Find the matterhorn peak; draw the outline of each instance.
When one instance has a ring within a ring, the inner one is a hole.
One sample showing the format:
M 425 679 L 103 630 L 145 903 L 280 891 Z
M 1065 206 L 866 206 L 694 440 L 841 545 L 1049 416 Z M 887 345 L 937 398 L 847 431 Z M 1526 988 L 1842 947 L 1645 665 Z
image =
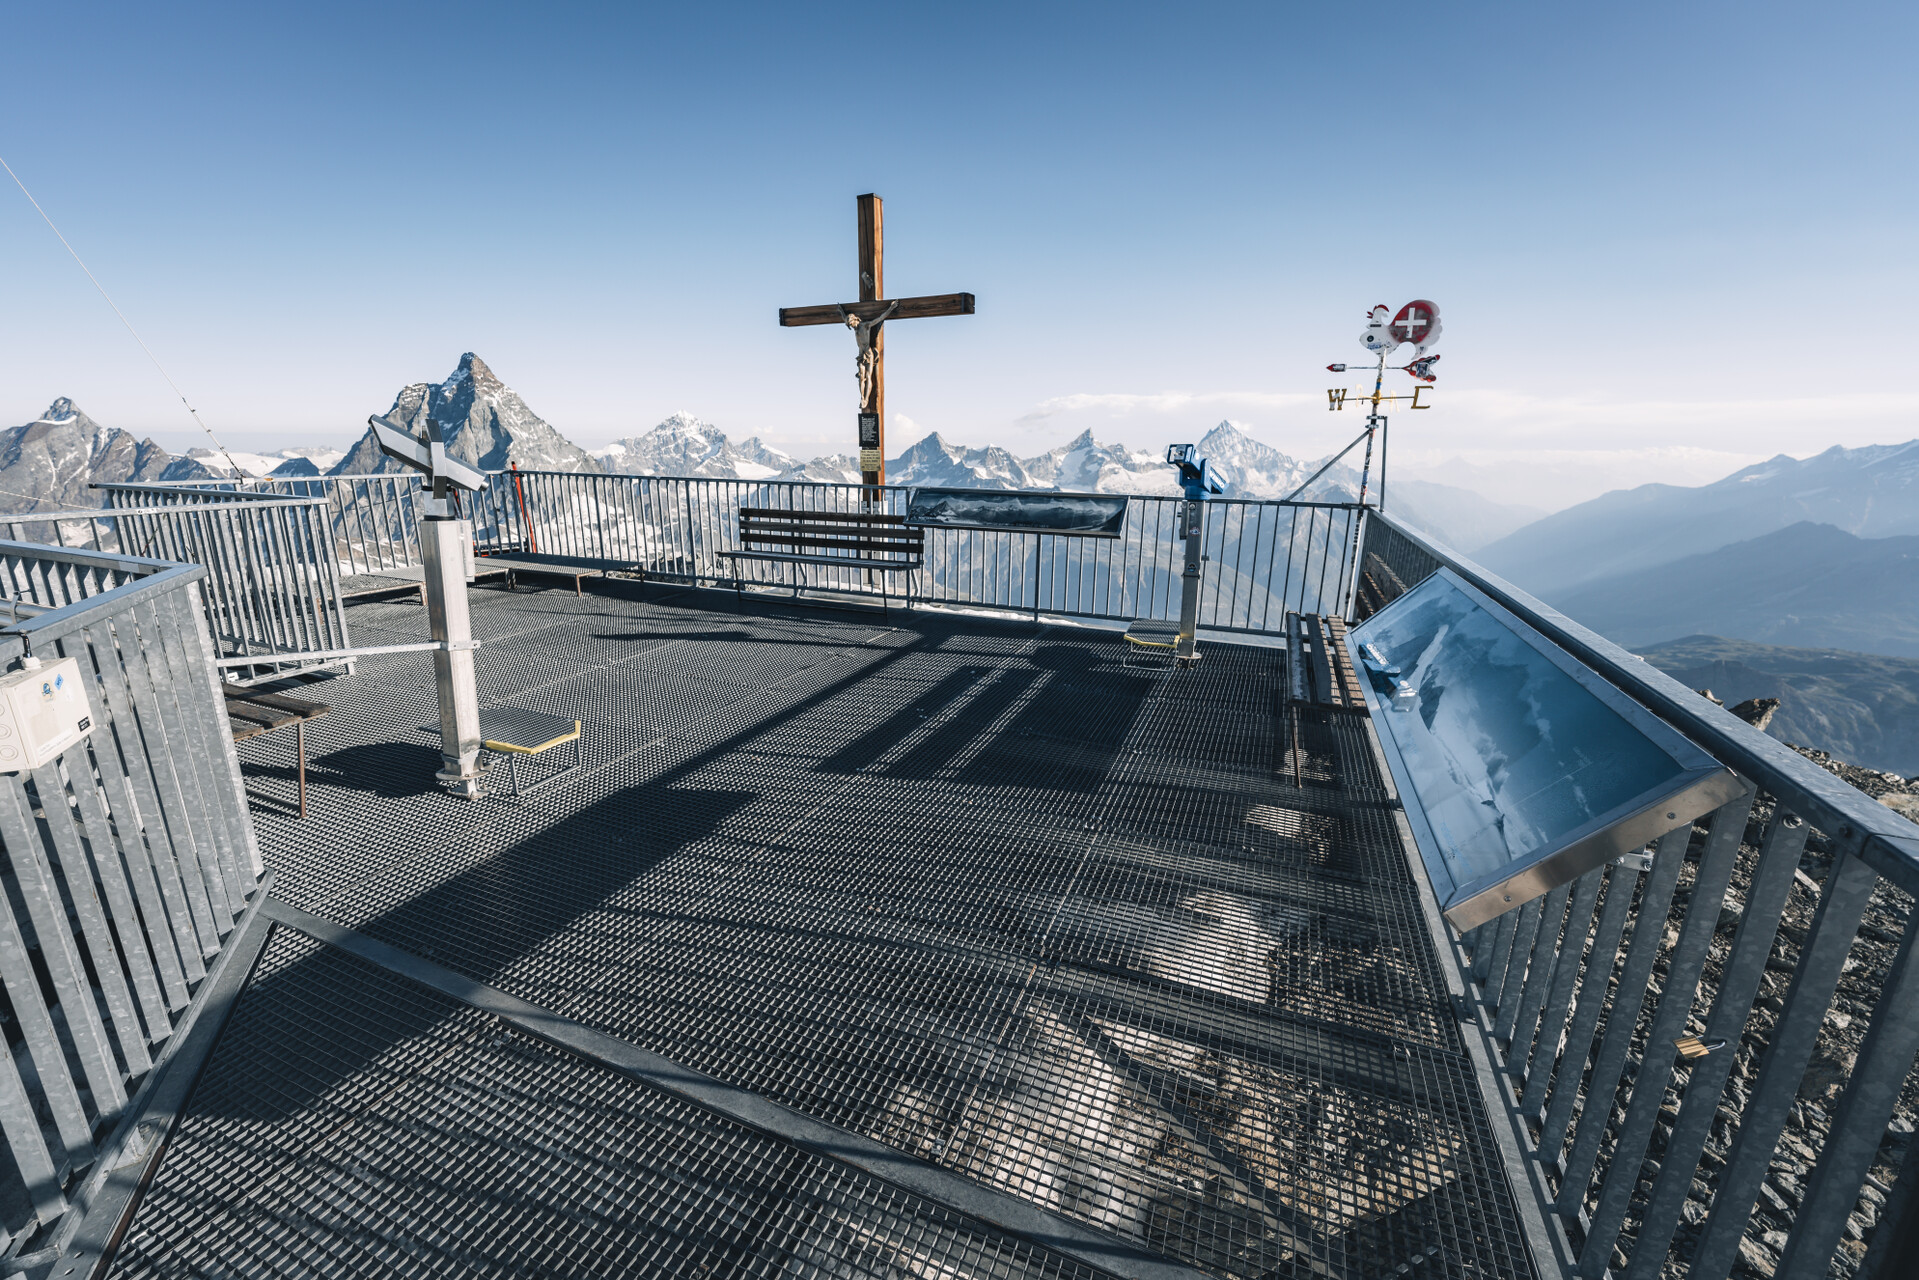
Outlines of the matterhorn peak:
M 415 383 L 402 388 L 383 419 L 393 426 L 416 434 L 428 411 L 438 423 L 450 455 L 484 471 L 502 470 L 511 464 L 523 470 L 599 471 L 598 463 L 533 412 L 475 353 L 465 352 L 454 372 L 439 384 Z M 341 461 L 331 474 L 358 474 L 391 471 L 399 467 L 381 454 L 370 430 Z
M 454 374 L 448 378 L 448 385 L 468 378 L 478 387 L 503 389 L 504 385 L 485 362 L 473 352 L 467 352 L 462 355 Z

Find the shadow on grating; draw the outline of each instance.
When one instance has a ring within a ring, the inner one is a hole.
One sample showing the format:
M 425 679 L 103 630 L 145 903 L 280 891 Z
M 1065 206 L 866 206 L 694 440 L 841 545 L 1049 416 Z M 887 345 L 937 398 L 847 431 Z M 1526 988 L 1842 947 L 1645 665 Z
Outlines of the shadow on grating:
M 115 1262 L 114 1276 L 420 1276 L 895 1277 L 919 1275 L 1096 1279 L 1092 1269 L 704 1111 L 610 1070 L 569 1056 L 479 1013 L 290 931 L 279 930 L 218 1044 Z
M 433 719 L 431 685 L 383 684 L 375 667 L 338 681 L 309 821 L 260 812 L 262 842 L 288 901 L 714 1075 L 1225 1276 L 1416 1274 L 1476 1278 L 1532 1274 L 1468 1059 L 1462 1053 L 1391 812 L 1360 723 L 1323 716 L 1300 723 L 1301 786 L 1292 781 L 1290 731 L 1277 713 L 1278 653 L 1214 644 L 1197 672 L 1146 674 L 1124 667 L 1113 636 L 965 618 L 704 610 L 697 592 L 636 603 L 555 592 L 504 598 L 513 616 L 491 619 L 495 697 L 587 721 L 587 771 L 526 801 L 463 802 L 403 792 L 390 745 L 396 705 Z M 243 747 L 251 784 L 283 787 L 262 755 Z

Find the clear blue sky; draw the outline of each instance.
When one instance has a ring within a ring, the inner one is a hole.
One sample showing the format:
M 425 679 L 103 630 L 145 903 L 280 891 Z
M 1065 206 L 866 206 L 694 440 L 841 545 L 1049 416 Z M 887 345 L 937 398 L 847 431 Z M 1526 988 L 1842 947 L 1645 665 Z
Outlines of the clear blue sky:
M 344 441 L 405 382 L 445 377 L 463 350 L 476 350 L 546 418 L 586 445 L 637 432 L 678 408 L 807 453 L 851 447 L 852 339 L 836 329 L 779 330 L 774 309 L 853 296 L 855 193 L 887 198 L 888 293 L 974 291 L 977 316 L 895 324 L 888 352 L 893 442 L 916 430 L 1037 451 L 1084 429 L 1149 448 L 1231 417 L 1296 455 L 1321 453 L 1360 424 L 1324 411 L 1325 363 L 1355 357 L 1364 308 L 1429 296 L 1446 312 L 1438 409 L 1395 432 L 1407 459 L 1608 453 L 1653 470 L 1691 448 L 1717 459 L 1910 438 L 1915 267 L 1913 93 L 1919 7 L 1905 5 L 672 5 L 7 5 L 1 149 L 216 428 L 241 445 Z M 27 421 L 64 393 L 102 421 L 186 445 L 191 422 L 17 190 L 0 189 L 0 423 Z

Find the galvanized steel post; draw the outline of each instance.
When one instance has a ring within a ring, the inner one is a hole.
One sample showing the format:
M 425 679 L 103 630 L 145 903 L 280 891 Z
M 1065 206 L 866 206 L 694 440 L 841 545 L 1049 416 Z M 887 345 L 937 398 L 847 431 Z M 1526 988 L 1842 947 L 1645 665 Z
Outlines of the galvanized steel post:
M 467 590 L 469 523 L 449 515 L 427 515 L 420 523 L 425 564 L 426 594 L 431 638 L 440 646 L 433 652 L 440 713 L 443 767 L 437 775 L 458 796 L 478 798 L 478 780 L 484 774 L 478 763 L 480 748 L 475 662 Z

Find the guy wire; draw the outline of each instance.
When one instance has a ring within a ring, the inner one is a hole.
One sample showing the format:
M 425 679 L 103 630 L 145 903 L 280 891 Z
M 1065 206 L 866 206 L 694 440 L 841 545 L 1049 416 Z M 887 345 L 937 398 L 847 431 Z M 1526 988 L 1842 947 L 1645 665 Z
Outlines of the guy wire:
M 68 240 L 9 165 L 0 156 L 0 166 L 16 184 L 70 254 L 161 373 L 195 422 L 208 436 L 233 470 L 235 480 L 244 479 L 244 474 L 220 440 L 204 422 L 151 349 L 81 258 Z

